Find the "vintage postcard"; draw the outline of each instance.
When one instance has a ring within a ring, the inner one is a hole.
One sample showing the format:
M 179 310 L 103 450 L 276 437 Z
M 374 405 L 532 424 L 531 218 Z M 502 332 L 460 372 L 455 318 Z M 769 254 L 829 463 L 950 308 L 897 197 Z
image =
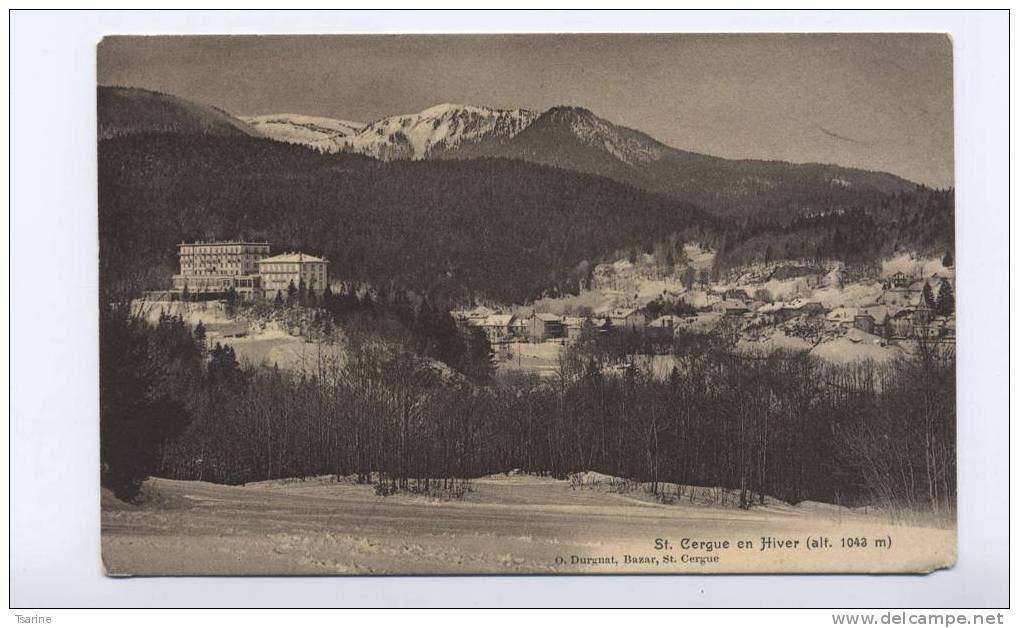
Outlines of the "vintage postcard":
M 613 34 L 224 36 L 106 36 L 97 48 L 102 557 L 108 575 L 837 573 L 926 572 L 951 566 L 956 558 L 955 214 L 954 210 L 952 41 L 945 33 L 820 34 Z

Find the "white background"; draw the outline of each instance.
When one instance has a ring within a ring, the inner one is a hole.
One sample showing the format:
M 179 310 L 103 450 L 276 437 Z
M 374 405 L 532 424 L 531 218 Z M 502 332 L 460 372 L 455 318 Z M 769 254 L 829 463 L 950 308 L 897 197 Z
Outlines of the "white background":
M 374 13 L 14 12 L 10 18 L 10 601 L 12 607 L 173 606 L 592 605 L 902 607 L 978 607 L 1008 605 L 1008 275 L 1009 262 L 1008 221 L 1008 15 L 1004 13 L 792 12 L 718 12 L 686 13 Z M 955 568 L 926 576 L 620 576 L 365 578 L 105 578 L 100 564 L 98 450 L 95 45 L 105 34 L 421 32 L 532 32 L 537 31 L 615 32 L 752 31 L 950 31 L 955 43 L 958 326 L 959 561 Z

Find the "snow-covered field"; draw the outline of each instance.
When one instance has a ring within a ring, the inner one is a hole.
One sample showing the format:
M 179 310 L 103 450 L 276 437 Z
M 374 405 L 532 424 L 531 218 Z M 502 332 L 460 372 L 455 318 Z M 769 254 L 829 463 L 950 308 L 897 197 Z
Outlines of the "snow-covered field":
M 563 341 L 549 341 L 539 343 L 517 342 L 501 345 L 496 352 L 496 363 L 500 372 L 521 371 L 536 373 L 542 375 L 553 375 L 558 368 L 559 358 L 565 346 Z
M 706 502 L 718 489 L 700 489 L 691 502 L 687 494 L 673 504 L 660 504 L 643 491 L 615 492 L 606 476 L 587 473 L 574 482 L 529 476 L 494 476 L 473 481 L 472 490 L 464 501 L 444 501 L 413 495 L 375 496 L 371 486 L 323 478 L 306 481 L 274 481 L 236 487 L 152 478 L 145 485 L 146 502 L 139 506 L 123 504 L 104 491 L 102 517 L 103 560 L 110 575 L 233 574 L 427 574 L 627 572 L 790 572 L 801 571 L 880 572 L 928 571 L 955 562 L 955 530 L 893 525 L 880 515 L 820 504 L 788 505 L 777 501 L 746 511 Z M 867 539 L 866 547 L 842 548 L 844 539 Z M 827 537 L 830 547 L 807 547 Z M 752 542 L 751 548 L 738 549 L 740 540 Z M 765 547 L 764 537 L 781 543 Z
M 234 350 L 238 361 L 242 364 L 271 367 L 276 366 L 296 373 L 309 375 L 318 373 L 320 366 L 344 366 L 346 354 L 344 346 L 339 344 L 328 344 L 316 341 L 308 341 L 304 337 L 291 335 L 277 328 L 270 328 L 257 333 L 249 333 L 243 337 L 211 338 L 209 339 L 231 346 Z

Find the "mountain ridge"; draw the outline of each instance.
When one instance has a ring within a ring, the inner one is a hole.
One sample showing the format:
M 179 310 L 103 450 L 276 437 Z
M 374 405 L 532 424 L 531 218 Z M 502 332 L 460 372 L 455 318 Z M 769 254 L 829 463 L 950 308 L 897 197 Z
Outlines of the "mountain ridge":
M 111 88 L 99 88 L 100 138 L 141 131 L 260 136 L 330 152 L 356 153 L 384 161 L 409 160 L 496 158 L 517 159 L 603 177 L 700 207 L 714 214 L 739 221 L 789 222 L 801 216 L 877 205 L 885 196 L 915 189 L 916 184 L 892 174 L 830 164 L 796 163 L 775 160 L 729 159 L 674 148 L 641 131 L 613 123 L 583 107 L 562 105 L 539 112 L 527 109 L 503 109 L 446 103 L 435 105 L 417 113 L 388 116 L 364 124 L 333 118 L 295 114 L 273 114 L 236 118 L 219 109 L 146 90 Z
M 674 148 L 639 130 L 617 124 L 600 117 L 587 108 L 573 105 L 558 105 L 541 112 L 525 109 L 502 109 L 444 103 L 416 113 L 379 118 L 351 135 L 332 140 L 332 150 L 364 154 L 386 161 L 400 159 L 467 159 L 481 157 L 514 158 L 611 178 L 646 190 L 697 204 L 718 214 L 734 218 L 792 219 L 797 216 L 873 203 L 884 195 L 911 190 L 916 184 L 894 174 L 830 164 L 757 159 L 731 159 Z

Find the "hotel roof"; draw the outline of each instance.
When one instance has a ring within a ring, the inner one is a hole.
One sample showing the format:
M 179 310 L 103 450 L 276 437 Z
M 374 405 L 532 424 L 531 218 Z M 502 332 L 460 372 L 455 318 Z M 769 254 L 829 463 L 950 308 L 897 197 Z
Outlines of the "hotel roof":
M 270 246 L 268 242 L 235 241 L 199 241 L 197 242 L 182 242 L 177 245 L 178 247 L 191 246 L 219 246 L 242 245 Z
M 328 261 L 322 258 L 297 252 L 299 253 L 288 253 L 260 259 L 258 263 L 260 264 L 264 263 L 287 262 L 321 262 L 328 263 Z

